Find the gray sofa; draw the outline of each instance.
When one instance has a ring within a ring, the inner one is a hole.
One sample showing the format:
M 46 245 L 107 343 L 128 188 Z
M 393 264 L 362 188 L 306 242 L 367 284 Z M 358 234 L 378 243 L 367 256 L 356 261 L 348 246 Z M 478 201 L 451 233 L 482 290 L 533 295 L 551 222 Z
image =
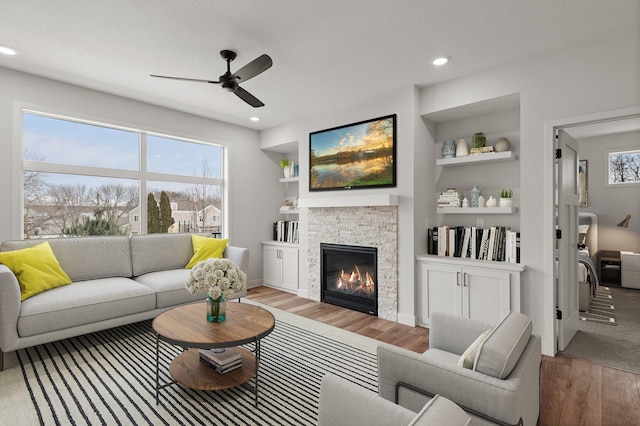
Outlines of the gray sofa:
M 193 255 L 191 234 L 154 234 L 129 237 L 125 236 L 108 236 L 77 238 L 59 238 L 47 240 L 62 268 L 71 279 L 72 284 L 51 289 L 21 301 L 19 284 L 15 276 L 7 266 L 0 264 L 0 372 L 4 369 L 4 353 L 105 329 L 153 318 L 172 307 L 206 299 L 206 294 L 191 295 L 184 286 L 190 270 L 184 268 Z M 223 256 L 233 261 L 244 271 L 248 271 L 249 253 L 247 248 L 227 246 Z M 39 243 L 43 240 L 4 241 L 0 246 L 0 251 L 9 251 L 30 247 Z M 238 298 L 246 295 L 246 289 L 233 297 Z M 210 234 L 197 234 L 210 237 Z

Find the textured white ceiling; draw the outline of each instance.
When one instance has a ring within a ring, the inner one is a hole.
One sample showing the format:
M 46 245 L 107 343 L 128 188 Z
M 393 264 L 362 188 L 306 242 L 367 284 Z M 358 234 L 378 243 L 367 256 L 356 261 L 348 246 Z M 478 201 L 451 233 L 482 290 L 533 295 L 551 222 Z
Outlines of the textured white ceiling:
M 248 1 L 102 0 L 2 0 L 0 4 L 0 43 L 17 48 L 22 53 L 15 57 L 0 57 L 0 65 L 256 129 L 268 128 L 341 105 L 354 103 L 407 86 L 424 86 L 526 58 L 540 55 L 637 29 L 640 25 L 640 1 L 636 0 L 475 0 L 331 0 L 313 1 L 291 0 Z M 218 54 L 221 49 L 235 50 L 239 56 L 232 64 L 232 72 L 265 52 L 273 58 L 273 68 L 241 85 L 267 105 L 256 110 L 215 85 L 150 78 L 150 73 L 216 80 L 225 70 L 225 64 Z M 453 60 L 443 68 L 432 67 L 431 60 L 439 54 L 451 55 Z M 256 124 L 249 122 L 250 115 L 259 115 L 263 120 Z

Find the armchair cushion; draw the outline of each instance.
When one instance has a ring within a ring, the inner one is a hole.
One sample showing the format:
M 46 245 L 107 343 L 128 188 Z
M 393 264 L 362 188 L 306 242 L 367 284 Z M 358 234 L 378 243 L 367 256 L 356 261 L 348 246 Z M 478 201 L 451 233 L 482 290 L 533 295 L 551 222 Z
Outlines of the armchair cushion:
M 479 336 L 465 351 L 460 357 L 457 366 L 469 369 L 473 369 L 475 362 L 476 356 L 479 349 L 485 341 L 489 336 L 493 330 L 492 329 L 488 329 Z
M 459 407 L 451 401 L 439 395 L 435 395 L 420 411 L 416 417 L 407 426 L 433 425 L 446 426 L 469 426 L 472 422 L 470 417 Z
M 532 323 L 530 319 L 524 315 L 516 312 L 511 312 L 495 327 L 489 336 L 482 344 L 476 355 L 475 367 L 475 371 L 494 377 L 501 379 L 507 378 L 520 358 L 524 349 L 528 342 L 532 332 Z

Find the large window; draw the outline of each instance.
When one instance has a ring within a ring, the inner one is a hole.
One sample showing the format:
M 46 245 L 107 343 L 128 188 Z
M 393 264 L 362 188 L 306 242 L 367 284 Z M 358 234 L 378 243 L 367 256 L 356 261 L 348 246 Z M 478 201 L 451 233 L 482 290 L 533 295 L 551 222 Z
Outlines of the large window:
M 112 127 L 25 111 L 23 115 L 23 217 L 25 238 L 38 238 L 59 236 L 114 235 L 129 235 L 147 233 L 210 232 L 220 236 L 223 228 L 223 170 L 224 148 L 218 145 L 169 137 L 136 130 Z
M 632 149 L 630 150 L 611 151 L 607 153 L 608 175 L 608 185 L 612 186 L 633 185 L 640 184 L 640 149 Z

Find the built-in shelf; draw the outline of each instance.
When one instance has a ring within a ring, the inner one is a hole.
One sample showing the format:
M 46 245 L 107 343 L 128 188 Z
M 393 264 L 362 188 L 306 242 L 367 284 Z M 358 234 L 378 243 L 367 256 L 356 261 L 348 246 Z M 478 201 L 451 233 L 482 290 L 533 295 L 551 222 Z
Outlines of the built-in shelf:
M 486 163 L 506 161 L 516 160 L 518 155 L 510 151 L 506 151 L 504 152 L 495 152 L 480 154 L 469 155 L 464 157 L 458 157 L 447 159 L 438 159 L 435 163 L 439 166 L 446 167 L 455 166 L 470 165 L 476 163 Z
M 383 194 L 361 195 L 350 194 L 346 196 L 345 195 L 329 197 L 305 198 L 298 200 L 298 206 L 301 207 L 313 208 L 334 207 L 349 207 L 372 206 L 398 206 L 398 195 L 394 194 Z
M 299 182 L 300 178 L 299 176 L 294 176 L 296 177 L 281 178 L 280 177 L 279 182 L 283 183 L 298 182 Z
M 494 261 L 473 259 L 467 258 L 423 254 L 416 257 L 417 261 L 427 261 L 433 263 L 440 263 L 449 265 L 451 261 L 455 261 L 457 264 L 467 266 L 474 266 L 476 267 L 481 266 L 504 270 L 521 272 L 526 269 L 526 265 L 521 263 L 513 263 L 501 261 Z
M 517 207 L 437 207 L 437 214 L 512 214 L 517 212 Z
M 279 209 L 279 213 L 284 214 L 298 214 L 299 212 L 300 211 L 296 208 L 291 209 L 286 207 L 282 207 Z

